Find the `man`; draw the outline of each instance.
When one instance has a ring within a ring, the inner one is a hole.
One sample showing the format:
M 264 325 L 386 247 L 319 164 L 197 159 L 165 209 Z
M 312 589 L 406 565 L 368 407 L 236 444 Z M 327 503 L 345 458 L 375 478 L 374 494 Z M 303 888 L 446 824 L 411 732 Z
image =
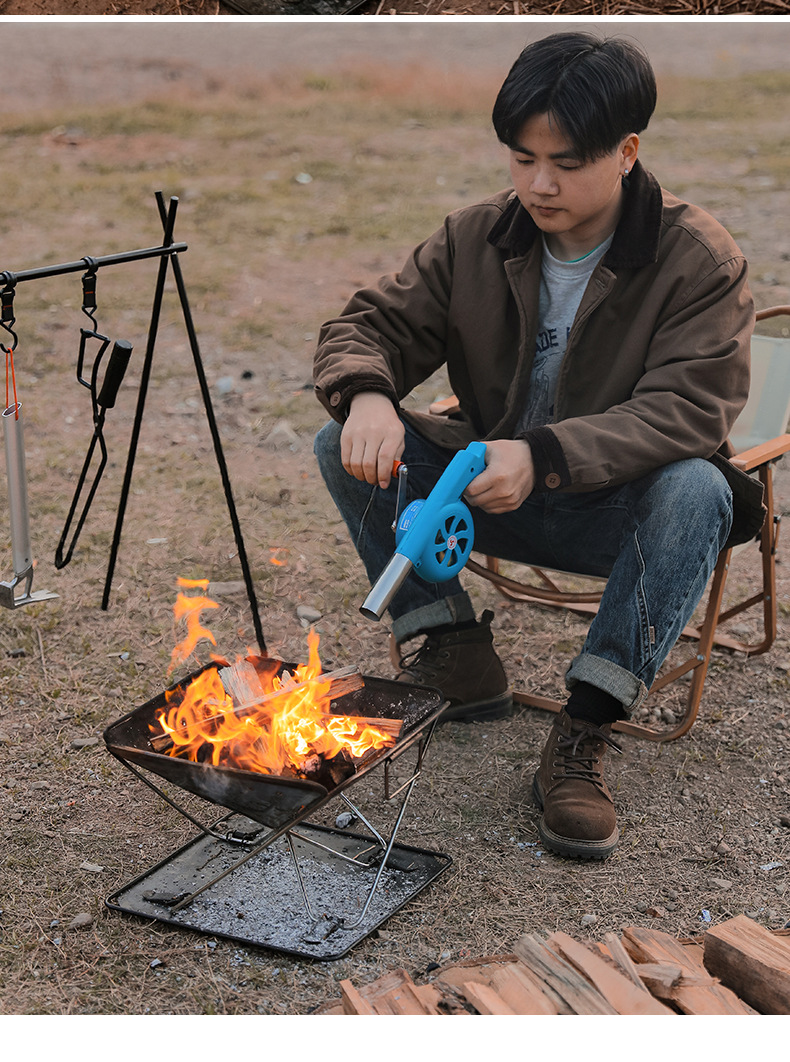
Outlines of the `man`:
M 506 559 L 609 578 L 584 646 L 567 671 L 568 701 L 552 727 L 533 783 L 543 844 L 566 857 L 605 858 L 619 841 L 615 812 L 602 767 L 613 721 L 628 717 L 643 700 L 660 666 L 693 612 L 732 528 L 733 502 L 724 463 L 715 461 L 748 394 L 749 342 L 754 320 L 744 257 L 726 231 L 705 212 L 663 191 L 638 160 L 640 138 L 655 108 L 656 87 L 649 61 L 632 43 L 574 32 L 549 36 L 523 49 L 499 92 L 493 111 L 494 129 L 509 152 L 513 188 L 449 215 L 441 229 L 416 248 L 401 271 L 354 295 L 341 316 L 323 326 L 315 361 L 316 394 L 334 419 L 317 435 L 316 453 L 326 482 L 373 582 L 393 553 L 394 459 L 405 461 L 415 497 L 426 496 L 456 450 L 476 438 L 486 442 L 486 468 L 464 492 L 475 517 L 475 549 Z M 440 688 L 450 703 L 446 719 L 477 720 L 507 715 L 512 703 L 504 670 L 493 648 L 489 612 L 478 621 L 458 579 L 435 586 L 410 575 L 389 606 L 398 645 L 420 636 L 422 644 L 402 657 L 400 678 Z M 399 400 L 445 363 L 462 413 L 450 419 L 400 410 Z

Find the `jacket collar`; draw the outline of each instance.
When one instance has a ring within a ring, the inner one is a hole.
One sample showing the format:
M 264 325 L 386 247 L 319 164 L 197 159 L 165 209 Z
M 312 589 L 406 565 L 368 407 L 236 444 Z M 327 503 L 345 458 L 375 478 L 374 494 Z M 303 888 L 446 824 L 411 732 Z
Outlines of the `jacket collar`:
M 639 268 L 657 261 L 663 211 L 663 200 L 660 186 L 653 175 L 637 160 L 626 184 L 626 194 L 622 216 L 615 231 L 613 241 L 603 261 L 603 265 L 613 268 Z M 506 204 L 502 214 L 489 232 L 487 239 L 495 247 L 518 256 L 525 255 L 535 241 L 539 231 L 529 214 L 523 207 L 514 192 Z

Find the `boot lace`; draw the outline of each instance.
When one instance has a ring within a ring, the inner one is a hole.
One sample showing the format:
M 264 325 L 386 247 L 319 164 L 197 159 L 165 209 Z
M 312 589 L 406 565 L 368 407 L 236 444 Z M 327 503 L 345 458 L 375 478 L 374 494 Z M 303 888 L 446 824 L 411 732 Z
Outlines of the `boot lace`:
M 620 754 L 623 748 L 601 729 L 585 722 L 579 729 L 569 735 L 559 734 L 555 750 L 553 778 L 574 779 L 590 782 L 603 792 L 603 781 L 599 766 L 599 758 L 596 745 L 600 740 Z
M 441 673 L 442 668 L 439 659 L 447 656 L 447 652 L 441 653 L 437 640 L 427 636 L 421 645 L 400 657 L 399 664 L 402 672 L 423 680 L 433 680 Z

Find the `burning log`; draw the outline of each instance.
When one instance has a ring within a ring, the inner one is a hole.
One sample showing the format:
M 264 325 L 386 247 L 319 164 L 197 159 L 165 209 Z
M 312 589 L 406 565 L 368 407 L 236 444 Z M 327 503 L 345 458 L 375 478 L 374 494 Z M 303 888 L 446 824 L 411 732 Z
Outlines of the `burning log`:
M 242 719 L 248 711 L 257 716 L 273 715 L 278 707 L 277 701 L 301 692 L 307 692 L 312 685 L 328 686 L 327 700 L 336 701 L 364 687 L 364 680 L 358 668 L 353 666 L 320 674 L 317 678 L 291 684 L 279 689 L 266 692 L 254 663 L 248 660 L 243 660 L 218 671 L 222 684 L 234 702 L 232 712 L 223 711 L 195 722 L 194 729 L 220 722 L 229 715 Z M 367 728 L 376 730 L 390 739 L 393 744 L 397 741 L 403 726 L 403 720 L 381 717 L 348 716 L 354 734 L 360 734 Z M 149 742 L 154 751 L 168 753 L 175 744 L 169 732 L 150 736 Z M 315 720 L 319 725 L 327 726 L 338 717 L 330 712 L 323 711 L 315 714 Z M 320 738 L 312 750 L 318 755 L 329 751 Z M 192 728 L 186 727 L 183 732 L 187 733 Z

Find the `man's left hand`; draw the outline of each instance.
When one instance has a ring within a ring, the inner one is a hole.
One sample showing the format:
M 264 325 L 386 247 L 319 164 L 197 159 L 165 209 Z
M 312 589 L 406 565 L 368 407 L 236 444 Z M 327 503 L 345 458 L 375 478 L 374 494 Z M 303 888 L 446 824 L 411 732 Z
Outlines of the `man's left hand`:
M 494 440 L 486 443 L 486 469 L 471 482 L 464 493 L 465 499 L 471 504 L 493 514 L 509 512 L 518 508 L 533 490 L 535 479 L 533 460 L 529 444 L 522 440 Z

